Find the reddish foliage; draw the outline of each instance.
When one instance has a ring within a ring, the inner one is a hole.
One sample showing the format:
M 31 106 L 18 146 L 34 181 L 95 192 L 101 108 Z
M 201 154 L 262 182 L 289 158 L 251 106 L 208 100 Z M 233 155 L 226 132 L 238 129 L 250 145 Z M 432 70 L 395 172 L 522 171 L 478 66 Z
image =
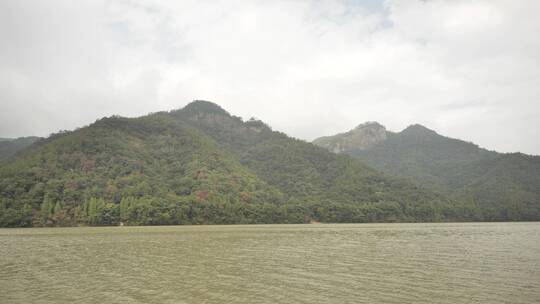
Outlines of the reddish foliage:
M 197 191 L 196 194 L 197 198 L 201 200 L 207 200 L 208 196 L 208 192 L 206 191 Z
M 81 161 L 81 166 L 82 170 L 86 173 L 93 171 L 95 168 L 95 160 L 87 159 Z
M 240 200 L 244 202 L 249 202 L 250 198 L 250 196 L 249 192 L 243 191 L 241 192 L 240 193 Z

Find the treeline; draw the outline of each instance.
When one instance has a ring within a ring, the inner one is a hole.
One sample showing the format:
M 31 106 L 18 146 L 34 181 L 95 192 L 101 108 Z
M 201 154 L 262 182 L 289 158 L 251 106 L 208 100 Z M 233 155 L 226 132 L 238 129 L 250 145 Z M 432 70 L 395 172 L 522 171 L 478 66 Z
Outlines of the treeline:
M 194 199 L 167 200 L 153 197 L 127 197 L 121 199 L 120 203 L 107 202 L 101 198 L 91 198 L 71 210 L 60 202 L 44 201 L 39 211 L 34 210 L 28 205 L 19 210 L 0 208 L 0 227 L 24 227 L 28 226 L 41 227 L 66 226 L 152 225 L 237 224 L 305 223 L 314 222 L 345 223 L 402 222 L 430 222 L 454 220 L 483 220 L 477 211 L 464 206 L 460 210 L 441 203 L 409 206 L 394 202 L 383 202 L 359 204 L 347 204 L 327 202 L 293 202 L 282 204 L 231 202 L 213 202 Z

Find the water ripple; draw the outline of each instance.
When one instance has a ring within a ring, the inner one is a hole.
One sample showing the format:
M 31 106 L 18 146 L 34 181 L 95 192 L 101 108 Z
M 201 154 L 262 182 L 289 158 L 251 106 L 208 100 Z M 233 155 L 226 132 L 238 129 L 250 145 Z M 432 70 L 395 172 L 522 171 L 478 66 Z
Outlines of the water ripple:
M 160 227 L 61 228 L 52 229 L 0 229 L 0 303 L 442 303 L 540 303 L 540 223 L 472 223 L 468 224 L 384 224 L 362 225 L 289 225 Z

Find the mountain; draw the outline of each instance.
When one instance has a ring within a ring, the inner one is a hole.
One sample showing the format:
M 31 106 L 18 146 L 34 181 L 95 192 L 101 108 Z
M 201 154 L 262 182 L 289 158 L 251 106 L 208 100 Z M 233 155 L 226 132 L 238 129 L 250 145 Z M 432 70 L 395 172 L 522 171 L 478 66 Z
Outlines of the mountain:
M 19 151 L 29 146 L 40 139 L 40 137 L 22 137 L 14 139 L 4 138 L 0 138 L 0 161 L 3 161 L 9 159 Z
M 383 174 L 348 156 L 334 154 L 324 149 L 275 131 L 263 122 L 255 119 L 244 121 L 211 102 L 195 101 L 180 109 L 167 112 L 160 112 L 137 118 L 109 117 L 77 130 L 55 134 L 20 151 L 13 160 L 0 166 L 0 226 L 42 226 L 115 225 L 121 223 L 131 225 L 245 223 L 300 223 L 312 221 L 334 222 L 427 221 L 458 220 L 476 220 L 479 212 L 475 205 L 450 200 L 446 196 L 409 182 Z
M 325 148 L 335 153 L 347 153 L 353 151 L 366 149 L 374 145 L 387 139 L 388 133 L 385 127 L 376 122 L 365 122 L 367 123 L 361 124 L 352 130 L 345 133 L 341 133 L 333 136 L 322 137 L 318 138 L 313 141 L 314 144 Z
M 483 220 L 538 220 L 540 216 L 540 157 L 518 153 L 504 154 L 483 149 L 472 143 L 439 135 L 434 131 L 420 125 L 413 125 L 397 133 L 387 131 L 378 123 L 363 124 L 362 132 L 353 131 L 317 139 L 313 143 L 335 152 L 337 147 L 347 147 L 337 152 L 352 156 L 388 174 L 412 180 L 427 187 L 447 194 L 460 201 L 470 201 L 481 209 Z

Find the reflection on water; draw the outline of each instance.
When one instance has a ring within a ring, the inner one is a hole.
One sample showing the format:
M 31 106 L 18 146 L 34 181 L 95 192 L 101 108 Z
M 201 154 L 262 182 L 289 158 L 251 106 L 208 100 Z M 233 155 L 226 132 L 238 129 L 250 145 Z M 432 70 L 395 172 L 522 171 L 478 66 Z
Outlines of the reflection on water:
M 456 224 L 392 224 L 216 226 L 138 227 L 0 229 L 0 303 L 381 303 L 540 303 L 540 223 L 462 223 Z

